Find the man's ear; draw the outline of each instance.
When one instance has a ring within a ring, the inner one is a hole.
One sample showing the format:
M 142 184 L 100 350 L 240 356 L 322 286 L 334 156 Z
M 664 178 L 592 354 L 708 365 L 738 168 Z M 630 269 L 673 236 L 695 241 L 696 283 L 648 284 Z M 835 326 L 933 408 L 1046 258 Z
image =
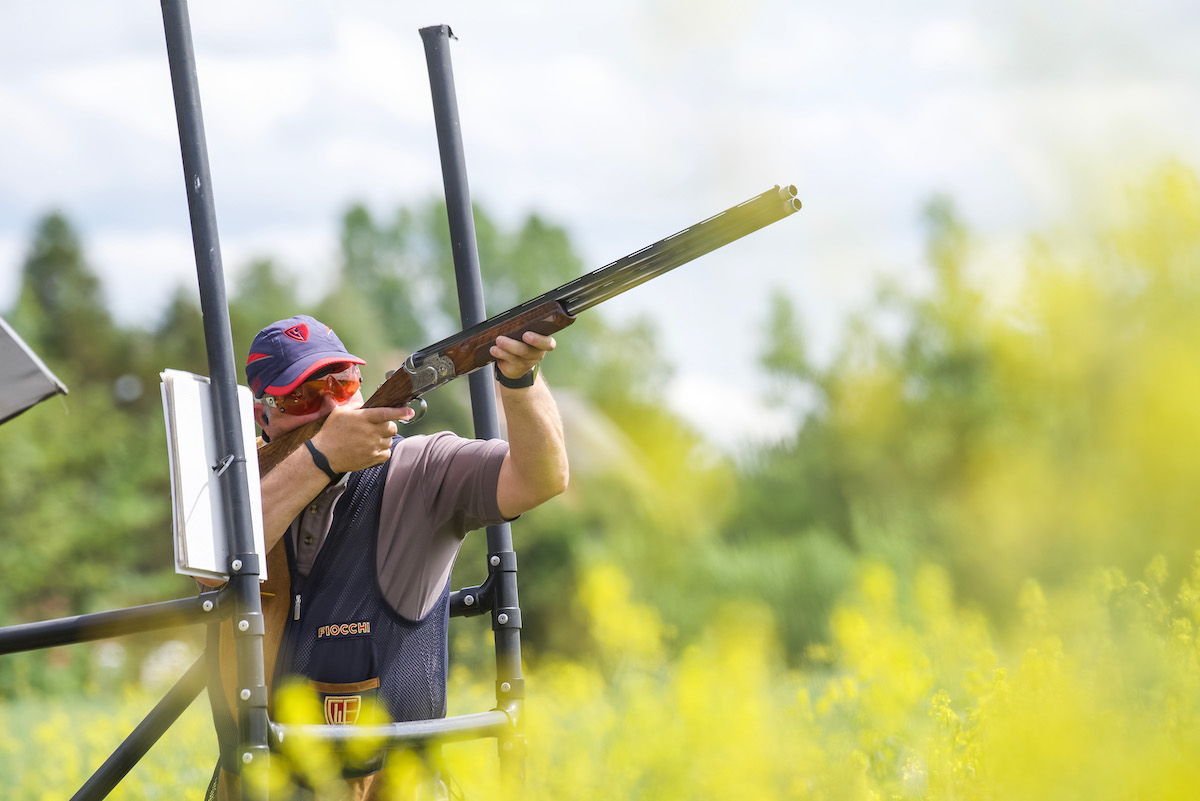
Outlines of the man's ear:
M 254 417 L 256 422 L 261 428 L 265 429 L 269 422 L 269 418 L 266 409 L 263 404 L 259 402 L 255 402 L 253 406 Z

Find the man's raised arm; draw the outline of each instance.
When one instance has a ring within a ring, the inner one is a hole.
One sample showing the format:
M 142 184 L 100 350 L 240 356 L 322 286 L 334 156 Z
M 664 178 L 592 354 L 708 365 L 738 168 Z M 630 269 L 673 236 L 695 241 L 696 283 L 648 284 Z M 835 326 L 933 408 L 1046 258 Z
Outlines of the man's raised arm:
M 500 336 L 490 352 L 496 360 L 501 402 L 503 406 L 510 449 L 501 467 L 497 495 L 500 511 L 505 518 L 512 519 L 565 491 L 570 476 L 561 420 L 556 404 L 544 379 L 536 370 L 544 356 L 557 345 L 552 337 L 526 331 L 520 340 Z

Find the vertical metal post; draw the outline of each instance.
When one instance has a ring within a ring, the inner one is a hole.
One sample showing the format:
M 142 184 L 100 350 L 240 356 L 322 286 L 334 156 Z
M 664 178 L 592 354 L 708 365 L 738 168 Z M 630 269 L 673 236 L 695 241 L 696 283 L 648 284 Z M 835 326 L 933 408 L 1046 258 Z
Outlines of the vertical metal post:
M 486 320 L 477 245 L 448 42 L 453 35 L 449 26 L 440 25 L 420 29 L 425 48 L 431 88 L 463 328 Z M 519 723 L 524 697 L 520 647 L 520 619 L 516 577 L 516 563 L 510 527 L 507 523 L 487 528 L 489 571 L 494 579 L 495 595 L 492 612 L 497 672 L 497 703 L 514 721 L 513 734 L 499 739 L 501 766 L 510 777 L 522 779 L 524 769 L 524 740 Z M 499 436 L 499 429 L 492 370 L 476 370 L 468 377 L 476 438 L 494 438 Z
M 188 11 L 185 0 L 161 0 L 164 26 L 180 140 L 209 363 L 214 420 L 220 451 L 230 462 L 218 478 L 228 501 L 225 511 L 231 558 L 229 590 L 234 596 L 235 643 L 237 652 L 239 755 L 243 765 L 263 769 L 269 762 L 267 705 L 263 650 L 264 627 L 259 590 L 260 566 L 254 548 L 242 428 L 237 395 L 237 377 L 198 84 Z

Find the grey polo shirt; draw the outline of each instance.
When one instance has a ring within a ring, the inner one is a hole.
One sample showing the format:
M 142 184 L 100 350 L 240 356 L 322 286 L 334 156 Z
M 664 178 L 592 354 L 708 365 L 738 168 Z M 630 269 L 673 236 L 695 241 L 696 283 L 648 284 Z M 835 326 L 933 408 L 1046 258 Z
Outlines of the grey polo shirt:
M 467 531 L 503 522 L 496 499 L 500 466 L 509 449 L 506 441 L 465 439 L 448 432 L 404 438 L 395 446 L 386 477 L 377 545 L 377 568 L 380 587 L 395 611 L 413 620 L 424 616 L 439 599 Z M 307 576 L 332 523 L 334 507 L 346 488 L 346 478 L 322 491 L 293 522 L 289 530 L 297 558 L 297 572 Z

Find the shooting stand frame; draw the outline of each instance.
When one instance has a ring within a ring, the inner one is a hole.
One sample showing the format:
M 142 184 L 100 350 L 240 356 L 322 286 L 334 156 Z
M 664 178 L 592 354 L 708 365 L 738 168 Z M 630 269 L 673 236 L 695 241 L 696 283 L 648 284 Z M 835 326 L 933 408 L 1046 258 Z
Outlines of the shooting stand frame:
M 246 766 L 270 759 L 271 748 L 290 735 L 313 738 L 339 748 L 358 738 L 375 737 L 390 749 L 413 748 L 472 739 L 496 738 L 503 777 L 524 781 L 525 743 L 520 724 L 524 695 L 520 647 L 521 618 L 516 585 L 516 559 L 509 524 L 487 527 L 488 575 L 483 584 L 451 593 L 450 616 L 492 615 L 496 662 L 496 708 L 479 713 L 377 726 L 292 726 L 269 721 L 263 647 L 264 629 L 259 590 L 260 563 L 253 546 L 244 446 L 237 397 L 237 377 L 190 26 L 186 0 L 160 0 L 180 139 L 209 364 L 215 432 L 228 467 L 218 475 L 226 497 L 226 529 L 229 533 L 230 579 L 224 587 L 188 599 L 0 628 L 0 655 L 195 624 L 214 626 L 230 616 L 235 620 L 238 678 L 238 756 Z M 444 182 L 462 325 L 466 328 L 485 320 L 482 284 L 448 45 L 453 35 L 448 25 L 420 28 L 426 52 Z M 206 650 L 72 798 L 77 801 L 105 798 L 199 695 L 218 656 Z M 479 370 L 468 376 L 476 438 L 494 438 L 500 435 L 491 370 Z

